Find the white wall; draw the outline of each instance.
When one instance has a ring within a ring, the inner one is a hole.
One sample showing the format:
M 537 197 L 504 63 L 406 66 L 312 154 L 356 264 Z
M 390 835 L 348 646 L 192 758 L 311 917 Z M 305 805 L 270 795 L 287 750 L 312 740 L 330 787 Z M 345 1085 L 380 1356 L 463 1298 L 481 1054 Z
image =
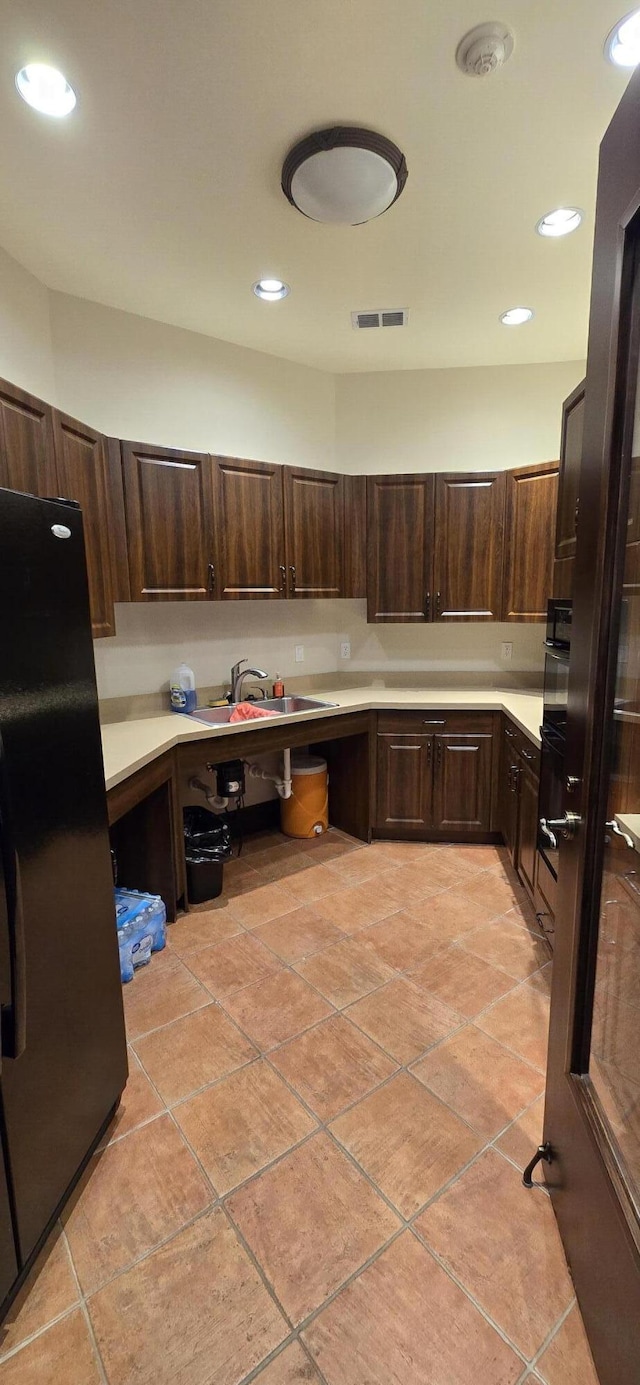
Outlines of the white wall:
M 0 376 L 50 402 L 55 402 L 54 368 L 51 335 L 49 293 L 45 286 L 0 248 Z
M 332 468 L 335 462 L 335 381 L 332 375 L 271 356 L 60 293 L 51 293 L 51 313 L 57 389 L 60 406 L 108 434 L 159 445 L 312 466 Z
M 336 378 L 336 419 L 337 461 L 340 469 L 356 472 L 473 470 L 514 467 L 558 458 L 562 401 L 584 376 L 585 362 L 559 362 L 548 364 L 342 375 Z

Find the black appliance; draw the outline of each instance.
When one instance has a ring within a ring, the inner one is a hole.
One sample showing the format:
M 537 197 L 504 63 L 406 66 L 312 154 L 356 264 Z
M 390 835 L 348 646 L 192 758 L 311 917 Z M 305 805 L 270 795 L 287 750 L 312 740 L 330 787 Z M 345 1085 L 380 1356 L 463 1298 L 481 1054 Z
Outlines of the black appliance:
M 0 489 L 0 1317 L 4 1314 L 116 1108 L 128 1075 L 107 818 L 81 512 L 70 502 L 42 500 Z
M 561 821 L 563 815 L 565 746 L 571 631 L 572 606 L 570 601 L 551 599 L 548 603 L 543 700 L 543 719 L 541 729 L 541 758 L 539 804 L 538 849 L 555 880 L 557 880 L 559 846 L 557 832 L 552 825 Z

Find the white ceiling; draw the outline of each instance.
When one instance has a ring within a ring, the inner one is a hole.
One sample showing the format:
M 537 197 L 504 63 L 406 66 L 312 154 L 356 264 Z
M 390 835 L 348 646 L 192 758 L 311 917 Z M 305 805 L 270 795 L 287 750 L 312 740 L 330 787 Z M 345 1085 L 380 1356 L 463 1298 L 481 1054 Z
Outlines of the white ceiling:
M 603 38 L 631 0 L 502 0 L 494 7 L 471 0 L 179 0 L 0 0 L 0 244 L 52 288 L 326 369 L 340 372 L 579 359 L 585 354 L 598 144 L 628 79 L 602 59 Z M 360 123 L 390 136 L 406 153 L 410 177 L 400 201 L 378 220 L 355 228 L 314 224 L 292 209 L 280 191 L 280 165 L 291 144 L 311 130 L 333 123 Z M 79 95 L 75 113 L 64 122 L 49 121 L 29 109 L 14 92 L 14 72 L 29 60 L 49 61 L 62 68 Z M 455 46 L 468 28 L 491 17 L 508 22 L 515 34 L 515 52 L 504 70 L 486 80 L 465 78 L 455 66 Z M 545 241 L 533 233 L 540 214 L 566 203 L 586 209 L 586 225 L 565 241 Z M 358 333 L 350 325 L 352 309 L 410 308 L 408 327 Z M 291 283 L 291 296 L 280 304 L 261 303 L 250 292 L 260 275 L 277 275 Z M 497 322 L 500 311 L 522 302 L 536 309 L 533 324 L 509 331 Z

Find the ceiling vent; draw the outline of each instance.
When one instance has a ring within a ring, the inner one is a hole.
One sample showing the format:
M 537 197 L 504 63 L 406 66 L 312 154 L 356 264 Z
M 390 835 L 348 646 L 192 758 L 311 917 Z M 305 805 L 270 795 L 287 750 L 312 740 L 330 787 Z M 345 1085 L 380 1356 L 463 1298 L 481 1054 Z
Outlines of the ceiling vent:
M 352 327 L 358 330 L 371 328 L 390 327 L 401 327 L 407 325 L 409 317 L 409 310 L 375 310 L 377 311 L 353 312 L 351 316 Z

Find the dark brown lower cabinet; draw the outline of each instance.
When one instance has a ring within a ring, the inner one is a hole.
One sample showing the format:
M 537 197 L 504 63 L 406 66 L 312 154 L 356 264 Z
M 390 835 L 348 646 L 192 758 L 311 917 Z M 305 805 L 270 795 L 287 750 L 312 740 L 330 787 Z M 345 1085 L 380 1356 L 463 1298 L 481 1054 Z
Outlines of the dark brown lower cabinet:
M 507 718 L 503 717 L 500 774 L 498 820 L 500 829 L 512 862 L 524 887 L 533 902 L 536 897 L 539 774 L 539 752 L 523 733 Z
M 435 713 L 381 713 L 378 718 L 376 784 L 374 831 L 379 835 L 411 838 L 462 839 L 487 838 L 492 830 L 493 733 L 494 721 L 493 714 Z
M 468 735 L 445 735 L 435 736 L 435 759 L 433 779 L 432 827 L 438 831 L 478 830 L 488 832 L 491 826 L 492 748 L 492 734 Z
M 518 828 L 518 810 L 519 804 L 517 788 L 517 777 L 519 766 L 519 760 L 515 728 L 503 718 L 499 776 L 498 809 L 498 823 L 512 863 L 515 863 Z
M 539 780 L 528 765 L 522 764 L 519 776 L 519 820 L 517 841 L 516 868 L 519 876 L 531 900 L 534 896 L 537 847 L 538 801 Z
M 377 804 L 376 823 L 379 828 L 397 829 L 400 836 L 402 828 L 425 829 L 431 825 L 433 735 L 412 735 L 391 732 L 377 735 Z

